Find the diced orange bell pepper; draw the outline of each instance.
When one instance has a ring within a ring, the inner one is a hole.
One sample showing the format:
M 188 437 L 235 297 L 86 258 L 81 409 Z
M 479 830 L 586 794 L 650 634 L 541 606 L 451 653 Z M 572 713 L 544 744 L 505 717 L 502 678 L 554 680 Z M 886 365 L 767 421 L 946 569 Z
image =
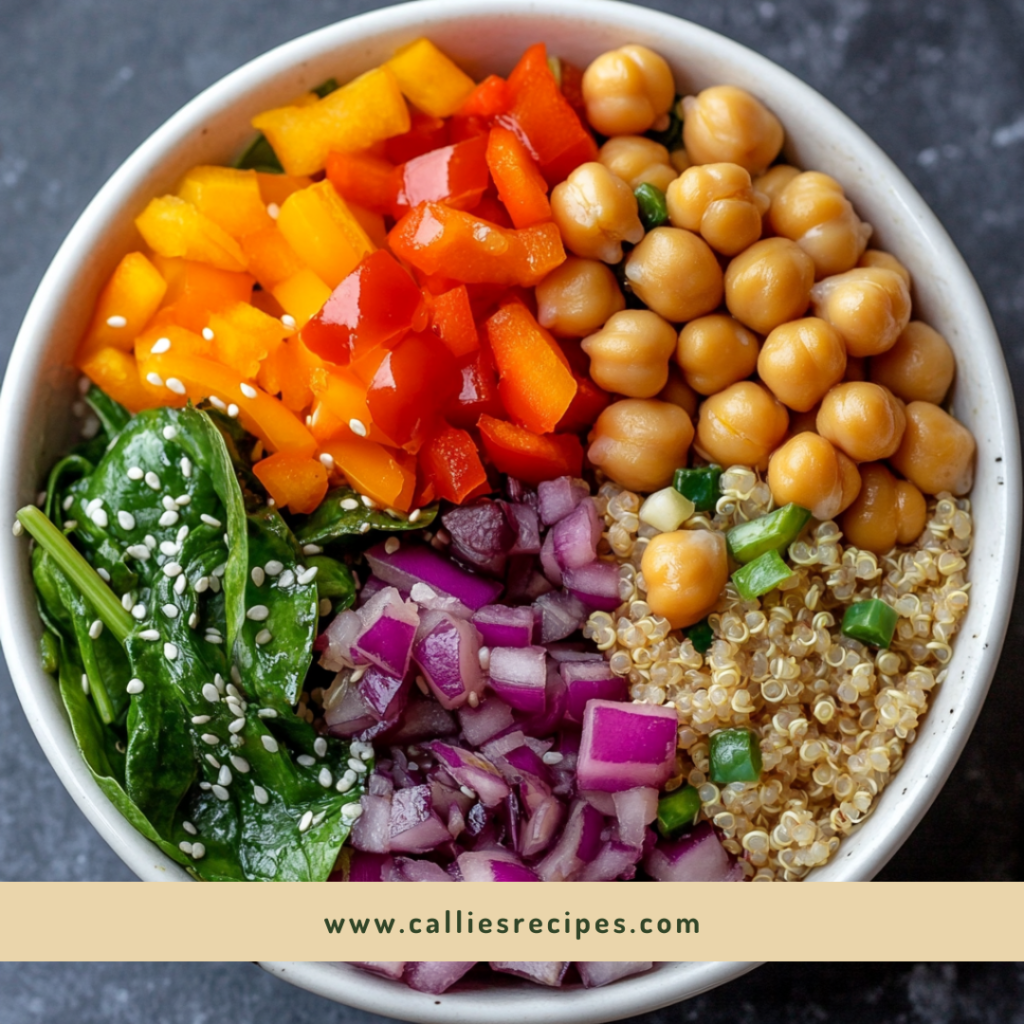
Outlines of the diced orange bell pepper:
M 187 398 L 196 404 L 211 396 L 225 405 L 230 413 L 232 405 L 237 407 L 243 427 L 262 441 L 271 451 L 289 451 L 313 455 L 317 447 L 315 439 L 299 418 L 279 401 L 258 388 L 254 388 L 237 372 L 213 360 L 192 356 L 178 356 L 172 351 L 165 354 L 152 356 L 143 363 L 141 369 L 145 381 L 152 372 L 162 381 L 162 387 L 157 387 L 155 392 L 170 400 Z M 243 385 L 256 395 L 252 397 L 242 390 Z
M 363 229 L 376 248 L 387 248 L 387 229 L 383 215 L 372 211 L 354 202 L 347 203 L 351 214 Z
M 363 257 L 374 251 L 375 247 L 344 201 L 329 181 L 322 181 L 291 195 L 281 207 L 277 221 L 278 228 L 295 253 L 332 289 L 359 264 Z
M 391 162 L 363 153 L 330 153 L 327 159 L 326 173 L 337 192 L 348 202 L 358 204 L 374 212 L 390 215 L 397 192 L 396 167 Z
M 289 452 L 278 452 L 252 465 L 253 472 L 266 489 L 278 507 L 287 507 L 293 514 L 311 514 L 322 501 L 328 490 L 328 474 L 324 465 L 317 459 Z
M 152 260 L 169 285 L 160 312 L 168 314 L 173 321 L 195 332 L 200 332 L 207 323 L 211 312 L 222 310 L 237 303 L 250 301 L 254 280 L 250 274 L 222 270 L 203 263 L 177 258 L 168 258 L 156 255 Z
M 479 337 L 468 295 L 468 290 L 464 284 L 431 298 L 431 330 L 438 335 L 454 357 L 461 358 L 479 349 Z
M 96 386 L 133 413 L 163 404 L 142 383 L 137 364 L 132 355 L 120 349 L 108 346 L 86 356 L 79 364 L 79 368 Z
M 407 132 L 388 139 L 385 144 L 385 158 L 394 165 L 399 165 L 425 153 L 446 145 L 450 142 L 448 131 L 448 122 L 420 111 L 413 111 L 411 115 L 410 126 Z
M 561 91 L 547 62 L 547 52 L 543 43 L 538 43 L 527 50 L 507 80 L 513 103 L 509 112 L 498 117 L 498 122 L 515 131 L 529 147 L 547 181 L 553 185 L 563 180 L 580 164 L 597 159 L 597 146 L 594 139 Z
M 492 357 L 488 349 L 482 345 L 475 353 L 462 359 L 459 364 L 460 384 L 458 393 L 446 406 L 444 412 L 446 420 L 454 426 L 468 429 L 475 426 L 480 416 L 486 414 L 501 419 L 507 415 L 499 397 L 497 375 Z
M 204 165 L 192 168 L 181 181 L 178 190 L 179 197 L 192 204 L 202 215 L 207 217 L 236 239 L 273 225 L 261 195 L 257 173 L 253 170 L 243 170 L 225 167 Z
M 552 210 L 547 195 L 548 187 L 535 162 L 524 145 L 514 133 L 496 125 L 489 134 L 486 155 L 488 167 L 496 185 L 499 198 L 506 208 L 515 227 L 523 228 L 552 219 Z
M 311 390 L 318 404 L 323 407 L 325 413 L 310 428 L 319 442 L 337 437 L 367 437 L 376 442 L 394 447 L 394 442 L 373 422 L 367 403 L 367 384 L 349 369 L 334 367 L 325 367 L 311 374 Z
M 333 458 L 335 468 L 341 472 L 356 491 L 369 497 L 382 506 L 404 512 L 409 510 L 415 490 L 416 476 L 413 462 L 393 450 L 368 439 L 351 436 L 327 441 L 322 446 L 322 450 Z
M 280 321 L 264 313 L 250 304 L 240 303 L 220 313 L 215 313 L 210 317 L 209 328 L 213 333 L 213 357 L 218 361 L 235 370 L 248 380 L 254 380 L 259 372 L 261 362 L 281 345 L 289 332 Z
M 591 381 L 589 377 L 576 375 L 577 391 L 571 403 L 555 429 L 561 433 L 581 433 L 589 431 L 600 414 L 611 402 L 611 396 Z
M 280 207 L 289 196 L 294 192 L 307 187 L 313 182 L 306 176 L 295 176 L 284 174 L 257 172 L 257 177 L 262 201 L 268 206 L 272 204 Z
M 153 354 L 154 345 L 158 350 L 156 354 L 172 350 L 178 355 L 192 355 L 213 358 L 213 344 L 201 335 L 178 324 L 167 315 L 167 311 L 161 311 L 142 334 L 135 341 L 135 357 L 140 365 Z
M 532 485 L 562 476 L 578 477 L 582 470 L 583 450 L 579 439 L 574 435 L 551 434 L 541 436 L 513 424 L 483 414 L 478 424 L 484 448 L 495 467 L 501 472 Z
M 260 387 L 272 394 L 279 394 L 284 405 L 293 412 L 299 413 L 309 405 L 313 398 L 311 379 L 313 372 L 324 365 L 320 359 L 308 351 L 297 336 L 292 336 L 268 355 L 261 365 L 257 381 Z
M 472 209 L 479 201 L 489 183 L 489 177 L 486 156 L 487 141 L 483 136 L 434 150 L 408 161 L 396 170 L 397 190 L 392 211 L 393 216 L 398 219 L 411 207 L 423 202 L 442 202 L 451 207 L 464 210 Z
M 540 325 L 522 302 L 515 300 L 504 303 L 486 322 L 485 328 L 500 376 L 499 391 L 503 404 L 514 421 L 538 434 L 552 432 L 568 409 L 577 391 L 577 383 L 565 357 L 554 338 Z
M 511 229 L 514 227 L 507 208 L 497 197 L 486 192 L 473 211 L 476 217 L 507 229 Z
M 378 347 L 389 343 L 393 346 L 421 315 L 422 295 L 409 274 L 389 252 L 380 249 L 365 258 L 335 289 L 322 308 L 302 329 L 301 336 L 305 345 L 321 358 L 344 366 Z
M 559 230 L 552 222 L 523 229 L 509 230 L 465 212 L 434 203 L 425 203 L 409 211 L 389 233 L 389 244 L 396 255 L 429 274 L 443 273 L 465 283 L 486 283 L 532 287 L 566 258 Z
M 448 135 L 450 143 L 457 143 L 467 141 L 474 138 L 487 136 L 490 130 L 490 119 L 474 116 L 467 117 L 456 115 L 448 120 Z
M 272 222 L 269 226 L 240 238 L 239 242 L 247 261 L 250 272 L 264 289 L 271 290 L 283 281 L 302 270 L 306 266 L 287 242 L 276 226 Z
M 449 58 L 427 39 L 421 38 L 400 49 L 385 65 L 393 71 L 404 94 L 417 108 L 435 117 L 447 117 L 458 110 L 475 88 L 475 83 Z
M 124 256 L 99 294 L 90 324 L 79 345 L 76 356 L 77 365 L 82 366 L 83 362 L 104 348 L 112 347 L 126 352 L 130 351 L 136 338 L 156 312 L 167 290 L 166 282 L 155 266 L 142 253 L 134 252 Z
M 268 111 L 253 118 L 253 127 L 265 134 L 286 172 L 291 175 L 310 175 L 324 169 L 329 151 L 353 152 L 367 149 L 377 141 L 408 132 L 410 124 L 409 112 L 394 73 L 386 66 L 373 69 L 311 105 L 302 107 L 290 106 Z
M 436 495 L 440 498 L 459 504 L 488 484 L 486 472 L 481 461 L 476 443 L 467 431 L 445 425 L 428 440 L 418 454 L 419 464 L 426 480 L 433 484 Z
M 477 85 L 457 112 L 457 117 L 472 117 L 491 118 L 507 112 L 511 105 L 511 95 L 506 80 L 497 75 L 491 74 Z
M 244 255 L 237 242 L 225 231 L 213 221 L 199 212 L 193 205 L 176 196 L 164 196 L 152 200 L 135 220 L 139 232 L 153 251 L 167 257 L 182 257 L 204 263 L 229 271 L 243 271 L 247 268 Z
M 272 293 L 274 297 L 294 320 L 300 329 L 320 310 L 331 294 L 331 290 L 310 268 L 305 268 L 274 287 Z
M 252 305 L 266 314 L 279 320 L 283 317 L 287 315 L 286 312 L 271 292 L 261 289 L 257 289 L 252 292 L 251 301 Z

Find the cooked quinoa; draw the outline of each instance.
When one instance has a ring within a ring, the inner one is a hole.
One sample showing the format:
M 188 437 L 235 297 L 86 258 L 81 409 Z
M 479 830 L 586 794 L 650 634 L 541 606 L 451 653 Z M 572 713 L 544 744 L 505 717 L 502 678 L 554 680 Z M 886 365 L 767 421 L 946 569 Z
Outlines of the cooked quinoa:
M 927 708 L 931 690 L 944 680 L 953 637 L 969 603 L 966 559 L 973 543 L 970 500 L 940 494 L 929 502 L 927 528 L 913 545 L 897 547 L 883 558 L 845 544 L 834 521 L 815 523 L 788 549 L 794 575 L 759 600 L 743 601 L 730 581 L 709 621 L 716 638 L 705 654 L 648 607 L 640 564 L 645 544 L 659 532 L 638 518 L 642 497 L 607 481 L 596 498 L 605 523 L 601 555 L 619 560 L 621 605 L 614 613 L 594 612 L 583 630 L 607 656 L 612 671 L 630 680 L 633 701 L 676 706 L 679 716 L 677 773 L 666 787 L 669 791 L 687 782 L 699 790 L 703 816 L 715 824 L 727 850 L 738 856 L 748 879 L 756 881 L 798 881 L 835 854 L 843 837 L 871 813 L 877 798 L 899 768 Z M 736 466 L 724 472 L 715 514 L 695 513 L 682 527 L 724 530 L 773 510 L 769 486 L 747 467 Z M 759 782 L 716 785 L 709 781 L 709 734 L 732 726 L 753 729 L 759 737 L 764 766 Z M 882 598 L 900 615 L 891 649 L 876 651 L 840 633 L 842 613 L 851 602 Z

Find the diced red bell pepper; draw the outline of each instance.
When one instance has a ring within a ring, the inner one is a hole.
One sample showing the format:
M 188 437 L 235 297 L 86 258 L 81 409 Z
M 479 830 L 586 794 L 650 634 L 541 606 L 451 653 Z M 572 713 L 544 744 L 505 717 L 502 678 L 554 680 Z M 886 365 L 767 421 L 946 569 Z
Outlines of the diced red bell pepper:
M 580 164 L 597 159 L 597 146 L 595 140 L 561 91 L 548 64 L 545 44 L 539 43 L 527 49 L 507 81 L 513 100 L 510 110 L 497 118 L 497 122 L 515 131 L 529 147 L 547 181 L 552 185 L 562 180 Z
M 367 391 L 367 406 L 373 422 L 400 447 L 415 453 L 434 428 L 440 411 L 457 390 L 458 379 L 453 358 L 441 341 L 430 333 L 409 333 L 394 350 L 386 352 L 369 383 Z
M 395 164 L 401 164 L 430 151 L 446 145 L 449 141 L 447 124 L 445 120 L 417 111 L 411 115 L 411 126 L 408 132 L 388 139 L 385 144 L 385 151 L 388 160 Z
M 485 346 L 481 346 L 476 352 L 460 361 L 458 371 L 460 375 L 460 384 L 458 392 L 447 405 L 445 411 L 446 418 L 453 426 L 468 428 L 475 426 L 480 416 L 485 414 L 498 418 L 504 417 L 506 413 L 499 397 L 497 375 L 492 356 Z
M 577 384 L 577 391 L 572 401 L 555 429 L 562 433 L 582 433 L 590 430 L 601 412 L 611 403 L 611 396 L 585 376 L 576 376 Z
M 422 202 L 442 202 L 457 209 L 473 209 L 490 182 L 486 157 L 487 140 L 482 136 L 427 152 L 405 163 L 396 170 L 397 189 L 392 211 L 393 216 L 398 219 L 410 208 Z
M 444 343 L 454 357 L 458 358 L 468 355 L 479 348 L 479 338 L 466 285 L 461 285 L 432 298 L 431 329 Z
M 514 300 L 505 303 L 486 321 L 485 328 L 500 376 L 499 393 L 506 409 L 515 422 L 538 434 L 553 432 L 564 415 L 577 392 L 577 383 L 565 357 L 554 338 L 540 325 L 522 302 Z
M 464 117 L 456 115 L 449 119 L 448 126 L 449 141 L 453 143 L 463 142 L 474 138 L 487 136 L 490 129 L 490 119 L 477 116 Z
M 511 94 L 506 80 L 497 75 L 492 74 L 478 84 L 454 116 L 459 117 L 473 117 L 490 118 L 509 111 L 511 103 Z
M 365 153 L 345 153 L 335 152 L 328 155 L 326 170 L 327 176 L 339 194 L 347 201 L 379 214 L 391 214 L 397 192 L 398 181 L 395 166 L 390 162 Z
M 506 208 L 515 227 L 522 228 L 553 219 L 551 208 L 547 195 L 548 186 L 526 147 L 512 131 L 496 125 L 490 132 L 486 153 L 487 165 L 495 182 L 499 198 Z
M 533 485 L 565 475 L 576 477 L 582 472 L 583 448 L 576 435 L 553 434 L 541 436 L 513 424 L 482 414 L 478 424 L 484 448 L 495 467 L 501 472 Z
M 302 328 L 301 338 L 310 351 L 324 359 L 344 366 L 381 345 L 394 342 L 415 323 L 422 305 L 422 296 L 419 289 L 404 268 L 386 250 L 378 250 L 368 256 L 338 285 L 320 311 Z
M 514 225 L 506 207 L 501 203 L 497 197 L 486 192 L 474 209 L 474 214 L 479 218 L 498 225 L 510 230 Z
M 432 484 L 437 497 L 459 504 L 487 483 L 487 475 L 480 458 L 477 446 L 467 431 L 445 425 L 425 443 L 418 456 L 420 466 L 426 481 Z
M 566 258 L 559 230 L 552 222 L 523 229 L 509 230 L 465 212 L 436 203 L 425 203 L 412 209 L 397 223 L 388 236 L 389 245 L 397 256 L 429 274 L 444 273 L 462 282 L 533 286 Z

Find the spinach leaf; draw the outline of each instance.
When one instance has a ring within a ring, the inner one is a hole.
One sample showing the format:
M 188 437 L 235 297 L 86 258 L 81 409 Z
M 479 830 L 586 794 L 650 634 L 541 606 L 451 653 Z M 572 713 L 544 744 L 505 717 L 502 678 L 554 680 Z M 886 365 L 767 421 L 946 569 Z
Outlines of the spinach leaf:
M 345 564 L 325 555 L 307 556 L 306 561 L 308 568 L 317 568 L 316 583 L 318 600 L 330 600 L 333 612 L 339 612 L 349 608 L 354 604 L 356 597 L 355 579 L 350 568 Z
M 107 436 L 111 439 L 124 428 L 131 419 L 131 415 L 126 408 L 98 388 L 93 385 L 86 394 L 85 399 L 99 419 Z
M 419 509 L 414 521 L 410 520 L 409 515 L 366 507 L 358 493 L 347 487 L 332 489 L 317 509 L 310 516 L 297 517 L 296 536 L 300 543 L 324 545 L 334 542 L 343 542 L 374 530 L 392 532 L 422 529 L 430 525 L 439 511 L 436 506 Z
M 262 173 L 283 174 L 285 171 L 271 145 L 264 135 L 260 132 L 236 160 L 233 166 L 238 169 L 247 170 L 255 170 Z

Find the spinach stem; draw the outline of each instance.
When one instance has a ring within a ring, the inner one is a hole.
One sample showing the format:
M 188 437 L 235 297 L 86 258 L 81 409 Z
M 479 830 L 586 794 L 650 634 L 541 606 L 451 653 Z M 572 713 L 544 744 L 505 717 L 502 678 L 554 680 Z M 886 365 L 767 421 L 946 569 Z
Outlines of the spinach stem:
M 120 601 L 83 556 L 41 510 L 33 506 L 26 506 L 18 511 L 16 515 L 24 528 L 50 555 L 70 580 L 93 606 L 98 617 L 119 643 L 124 644 L 134 626 L 132 617 L 122 606 Z

